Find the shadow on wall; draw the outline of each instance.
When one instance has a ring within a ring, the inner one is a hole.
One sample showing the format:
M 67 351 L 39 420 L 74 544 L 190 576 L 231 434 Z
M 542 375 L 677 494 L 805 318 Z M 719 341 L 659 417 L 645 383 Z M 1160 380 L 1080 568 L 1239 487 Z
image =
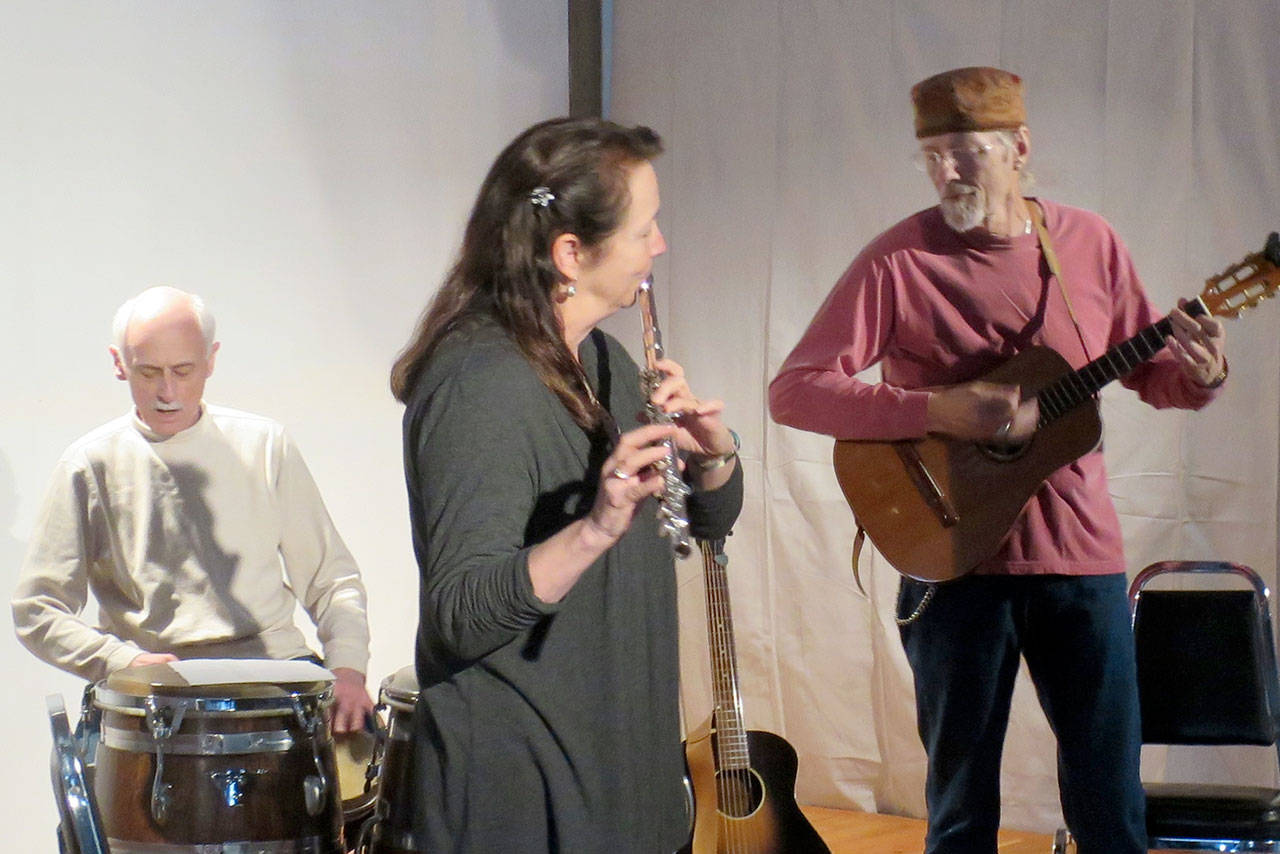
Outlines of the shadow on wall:
M 19 500 L 13 467 L 6 453 L 0 449 L 0 576 L 3 580 L 0 590 L 0 606 L 4 615 L 0 622 L 0 631 L 5 634 L 0 643 L 0 663 L 5 665 L 13 685 L 51 687 L 56 683 L 74 678 L 56 671 L 34 657 L 18 642 L 13 626 L 10 603 L 26 553 L 27 542 L 17 538 L 12 531 L 17 515 Z M 30 701 L 32 709 L 43 708 L 34 689 Z
M 6 580 L 2 590 L 4 595 L 5 613 L 9 612 L 7 605 L 17 579 L 18 572 L 25 554 L 26 543 L 16 538 L 11 531 L 17 516 L 18 502 L 14 472 L 8 456 L 0 450 L 0 576 Z

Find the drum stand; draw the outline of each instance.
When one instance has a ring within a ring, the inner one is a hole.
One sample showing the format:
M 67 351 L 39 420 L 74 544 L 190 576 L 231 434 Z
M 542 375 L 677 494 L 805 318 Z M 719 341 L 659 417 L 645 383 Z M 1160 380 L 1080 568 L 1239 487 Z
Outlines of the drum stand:
M 51 694 L 45 699 L 52 731 L 51 778 L 60 817 L 58 834 L 60 851 L 70 854 L 109 854 L 108 848 L 83 757 L 70 729 L 63 699 L 60 694 Z

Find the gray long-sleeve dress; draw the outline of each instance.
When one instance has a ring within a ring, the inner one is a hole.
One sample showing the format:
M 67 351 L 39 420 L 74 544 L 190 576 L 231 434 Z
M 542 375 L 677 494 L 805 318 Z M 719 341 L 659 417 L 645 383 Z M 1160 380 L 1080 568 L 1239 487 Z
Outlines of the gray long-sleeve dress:
M 484 321 L 445 339 L 419 377 L 404 416 L 405 464 L 415 551 L 421 576 L 416 662 L 421 694 L 414 720 L 417 832 L 424 849 L 435 852 L 671 852 L 688 835 L 679 726 L 676 590 L 671 548 L 658 534 L 653 501 L 640 508 L 630 530 L 586 572 L 559 604 L 547 605 L 533 595 L 527 569 L 529 549 L 590 510 L 610 440 L 586 435 L 498 326 Z M 643 404 L 636 365 L 617 342 L 597 329 L 583 342 L 579 356 L 594 391 L 624 432 L 639 425 Z M 742 504 L 742 474 L 737 470 L 725 487 L 690 497 L 689 514 L 695 537 L 726 535 Z

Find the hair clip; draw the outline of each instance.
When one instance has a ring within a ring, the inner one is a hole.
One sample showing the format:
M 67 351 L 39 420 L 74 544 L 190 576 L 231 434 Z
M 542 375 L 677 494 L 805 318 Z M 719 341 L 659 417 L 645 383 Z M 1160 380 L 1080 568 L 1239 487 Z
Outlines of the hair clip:
M 546 209 L 556 198 L 555 194 L 547 186 L 539 186 L 531 190 L 528 197 L 531 204 L 538 207 Z

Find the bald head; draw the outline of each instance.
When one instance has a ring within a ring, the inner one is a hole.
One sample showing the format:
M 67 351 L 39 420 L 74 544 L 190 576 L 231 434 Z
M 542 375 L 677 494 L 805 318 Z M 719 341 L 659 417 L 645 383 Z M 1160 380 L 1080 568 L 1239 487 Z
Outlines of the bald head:
M 163 437 L 171 436 L 194 425 L 201 415 L 201 401 L 206 380 L 212 373 L 217 344 L 214 340 L 214 320 L 199 297 L 171 287 L 155 287 L 126 302 L 117 312 L 113 324 L 114 345 L 110 348 L 117 378 L 128 382 L 138 416 L 152 431 Z
M 215 340 L 216 321 L 200 296 L 167 286 L 156 286 L 148 289 L 128 300 L 117 309 L 112 322 L 112 343 L 117 350 L 124 351 L 129 324 L 136 317 L 140 319 L 154 317 L 160 314 L 188 312 L 200 328 L 207 352 L 212 352 Z

